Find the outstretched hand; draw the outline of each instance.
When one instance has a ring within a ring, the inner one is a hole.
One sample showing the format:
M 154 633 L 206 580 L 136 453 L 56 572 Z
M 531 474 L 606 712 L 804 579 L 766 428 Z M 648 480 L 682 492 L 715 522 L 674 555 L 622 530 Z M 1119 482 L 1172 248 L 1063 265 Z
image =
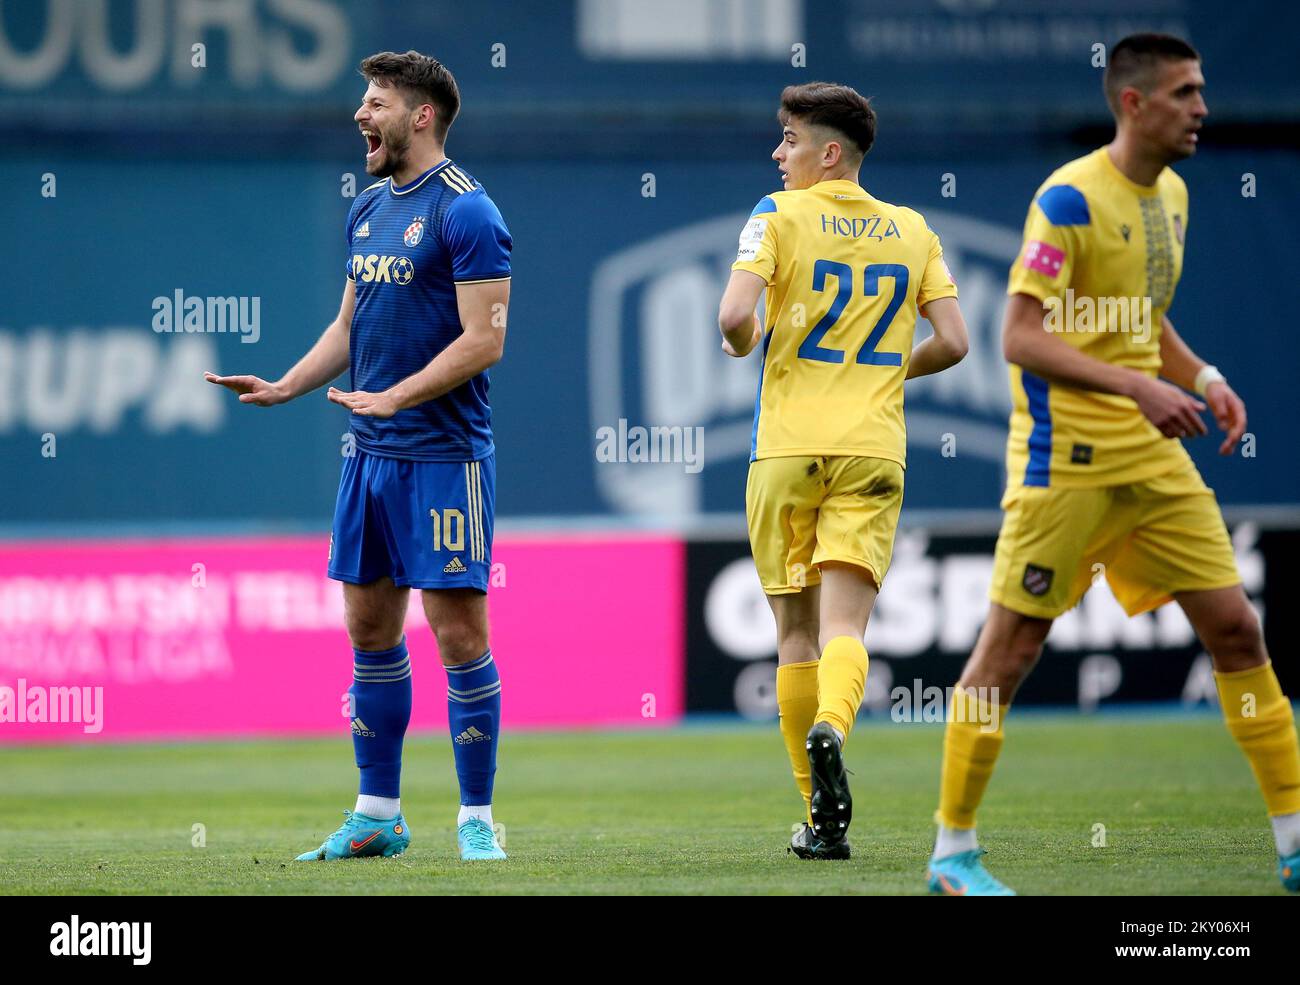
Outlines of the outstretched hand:
M 290 398 L 278 385 L 250 375 L 226 376 L 218 376 L 210 372 L 204 372 L 204 378 L 210 383 L 224 387 L 239 395 L 239 402 L 266 407 L 285 402 Z
M 344 392 L 332 386 L 327 392 L 328 399 L 349 409 L 354 414 L 379 418 L 391 418 L 400 408 L 395 397 L 388 391 L 377 393 L 371 393 L 363 391 Z

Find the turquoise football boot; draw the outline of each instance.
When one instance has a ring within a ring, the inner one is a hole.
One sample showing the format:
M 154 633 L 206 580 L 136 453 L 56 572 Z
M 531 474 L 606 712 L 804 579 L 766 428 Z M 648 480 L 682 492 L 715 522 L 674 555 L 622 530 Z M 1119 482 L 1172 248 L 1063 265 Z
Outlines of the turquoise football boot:
M 463 861 L 488 860 L 505 860 L 507 856 L 498 843 L 493 828 L 480 818 L 470 818 L 458 827 L 458 844 Z
M 327 861 L 376 856 L 391 857 L 402 854 L 410 844 L 410 830 L 404 817 L 400 813 L 396 818 L 382 820 L 345 810 L 346 821 L 338 830 L 329 836 L 319 848 L 296 857 L 296 861 Z
M 1284 858 L 1279 858 L 1279 877 L 1285 889 L 1293 893 L 1300 893 L 1300 851 Z
M 982 865 L 981 856 L 987 853 L 982 849 L 978 848 L 929 861 L 928 886 L 930 892 L 951 896 L 1015 896 L 1015 892 L 995 879 Z

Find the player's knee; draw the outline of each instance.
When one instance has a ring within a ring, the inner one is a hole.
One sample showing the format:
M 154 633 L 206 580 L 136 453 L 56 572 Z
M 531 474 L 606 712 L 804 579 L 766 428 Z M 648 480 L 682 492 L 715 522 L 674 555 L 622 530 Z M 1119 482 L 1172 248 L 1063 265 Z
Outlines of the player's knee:
M 400 627 L 394 628 L 388 620 L 352 613 L 348 613 L 346 627 L 352 647 L 358 650 L 374 652 L 390 649 L 400 642 L 402 632 Z
M 1263 635 L 1257 613 L 1244 599 L 1241 604 L 1234 607 L 1217 620 L 1207 633 L 1205 644 L 1220 669 L 1229 670 L 1242 669 L 1262 663 L 1265 658 Z
M 440 658 L 444 664 L 457 664 L 470 662 L 481 657 L 486 650 L 488 644 L 486 631 L 472 620 L 448 619 L 431 626 L 437 642 Z
M 1009 650 L 1008 663 L 1022 678 L 1030 672 L 1036 664 L 1042 652 L 1042 642 L 1032 638 L 1018 638 Z
M 1004 693 L 1001 700 L 1008 701 L 1036 664 L 1039 658 L 1049 623 L 1043 625 L 1014 618 L 1007 624 L 989 624 L 982 633 L 960 682 L 964 686 L 978 686 L 995 687 Z
M 963 681 L 964 684 L 974 684 L 995 687 L 1010 694 L 1016 690 L 1033 669 L 1038 657 L 1038 651 L 1019 646 L 1011 645 L 999 652 L 989 652 L 984 654 L 973 669 L 980 680 Z
M 817 622 L 810 620 L 789 623 L 778 628 L 778 653 L 786 656 L 787 661 L 799 662 L 816 659 L 820 652 Z
M 1019 686 L 1035 667 L 1041 655 L 1046 633 L 1040 633 L 1037 626 L 1024 626 L 1020 631 L 1013 634 L 1005 651 L 1004 670 L 1009 685 L 1013 690 Z

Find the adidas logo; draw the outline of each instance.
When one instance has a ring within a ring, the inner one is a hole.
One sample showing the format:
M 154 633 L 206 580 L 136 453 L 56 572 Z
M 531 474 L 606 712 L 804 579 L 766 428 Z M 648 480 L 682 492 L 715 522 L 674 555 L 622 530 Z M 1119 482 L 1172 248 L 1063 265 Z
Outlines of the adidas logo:
M 353 734 L 368 737 L 376 737 L 376 733 L 368 728 L 362 720 L 358 718 L 354 718 L 351 722 L 351 729 Z
M 448 574 L 465 573 L 468 569 L 462 562 L 458 556 L 454 556 L 450 562 L 444 567 L 443 572 Z
M 354 238 L 358 238 L 369 237 L 370 233 L 368 220 L 354 233 Z
M 481 741 L 489 741 L 491 736 L 483 733 L 474 726 L 471 726 L 455 737 L 455 743 L 463 745 Z

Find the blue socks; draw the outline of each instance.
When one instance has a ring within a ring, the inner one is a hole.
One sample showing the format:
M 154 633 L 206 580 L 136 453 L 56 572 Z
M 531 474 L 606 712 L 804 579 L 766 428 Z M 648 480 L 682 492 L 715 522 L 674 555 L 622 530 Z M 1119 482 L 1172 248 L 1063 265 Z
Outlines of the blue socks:
M 384 651 L 354 650 L 354 681 L 348 692 L 352 700 L 352 733 L 356 763 L 360 771 L 359 795 L 395 799 L 400 796 L 400 778 L 403 741 L 410 720 L 412 704 L 411 667 L 405 639 L 396 646 Z M 447 666 L 449 722 L 462 806 L 484 806 L 492 803 L 501 703 L 501 682 L 490 649 L 483 656 L 465 665 Z
M 455 763 L 460 787 L 462 805 L 491 805 L 499 727 L 501 682 L 490 649 L 483 656 L 467 664 L 444 666 L 448 676 L 448 708 Z
M 412 704 L 411 668 L 405 638 L 396 647 L 382 651 L 354 650 L 354 682 L 348 692 L 352 698 L 352 733 L 356 763 L 360 771 L 360 795 L 395 799 L 399 797 L 403 739 L 410 720 Z

